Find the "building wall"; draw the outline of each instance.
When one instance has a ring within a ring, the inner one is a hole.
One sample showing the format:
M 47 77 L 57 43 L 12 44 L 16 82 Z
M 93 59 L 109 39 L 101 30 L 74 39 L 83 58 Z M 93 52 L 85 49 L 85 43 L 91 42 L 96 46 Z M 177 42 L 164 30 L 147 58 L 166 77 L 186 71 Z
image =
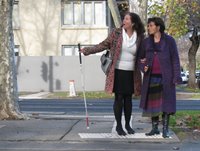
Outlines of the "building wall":
M 18 4 L 19 6 L 19 19 L 20 27 L 14 30 L 14 38 L 15 44 L 20 46 L 19 56 L 60 56 L 61 54 L 62 45 L 75 45 L 78 43 L 85 45 L 92 45 L 97 44 L 106 38 L 108 34 L 108 27 L 106 26 L 86 28 L 80 27 L 66 27 L 62 26 L 61 21 L 61 0 L 20 0 Z
M 83 74 L 81 74 L 80 65 L 78 56 L 56 56 L 52 57 L 44 56 L 39 56 L 35 57 L 31 56 L 23 56 L 21 57 L 17 57 L 17 74 L 18 88 L 19 92 L 27 92 L 54 91 L 69 91 L 69 80 L 75 80 L 75 87 L 76 91 L 82 91 L 81 75 L 83 75 L 85 90 L 88 91 L 103 91 L 105 83 L 105 76 L 100 66 L 100 57 L 98 56 L 88 57 L 82 56 L 83 61 L 82 68 Z
M 14 42 L 19 48 L 19 56 L 17 57 L 17 66 L 18 90 L 25 92 L 54 91 L 69 91 L 69 80 L 75 80 L 75 87 L 77 91 L 82 91 L 79 59 L 77 55 L 67 56 L 62 56 L 62 45 L 77 45 L 79 42 L 82 45 L 93 45 L 97 44 L 106 38 L 108 34 L 108 26 L 104 25 L 92 27 L 80 26 L 62 26 L 62 7 L 61 0 L 18 0 L 17 8 L 15 9 L 14 20 L 16 23 L 14 29 Z M 100 68 L 100 56 L 92 55 L 87 57 L 83 57 L 83 69 L 85 88 L 86 91 L 100 91 L 104 90 L 105 76 Z

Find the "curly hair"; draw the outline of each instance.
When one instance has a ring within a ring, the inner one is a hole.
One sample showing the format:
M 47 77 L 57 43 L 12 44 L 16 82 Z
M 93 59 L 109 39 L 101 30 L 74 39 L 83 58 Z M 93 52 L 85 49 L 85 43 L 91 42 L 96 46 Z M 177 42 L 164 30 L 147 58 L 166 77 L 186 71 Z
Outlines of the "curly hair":
M 141 20 L 139 16 L 140 15 L 138 15 L 135 13 L 131 12 L 127 12 L 126 15 L 129 15 L 131 19 L 131 22 L 134 23 L 133 27 L 132 27 L 134 31 L 135 29 L 138 35 L 145 33 L 145 30 L 144 25 Z

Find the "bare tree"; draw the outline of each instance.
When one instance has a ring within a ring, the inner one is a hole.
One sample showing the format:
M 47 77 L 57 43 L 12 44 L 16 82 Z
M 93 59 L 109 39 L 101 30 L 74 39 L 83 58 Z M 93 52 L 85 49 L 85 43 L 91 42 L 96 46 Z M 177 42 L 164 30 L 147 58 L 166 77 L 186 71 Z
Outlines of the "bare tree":
M 148 4 L 148 0 L 129 0 L 130 6 L 130 11 L 134 12 L 140 15 L 141 18 L 144 24 L 146 25 L 147 21 L 147 12 Z
M 1 19 L 0 26 L 0 67 L 1 65 L 0 72 L 0 119 L 20 119 L 25 118 L 25 116 L 19 112 L 19 109 L 17 101 L 18 101 L 17 88 L 17 84 L 16 71 L 14 57 L 14 42 L 13 38 L 12 21 L 12 16 L 13 4 L 14 0 L 0 0 L 0 21 Z
M 198 50 L 200 41 L 200 35 L 198 33 L 198 27 L 195 26 L 193 30 L 193 33 L 191 37 L 190 38 L 191 42 L 192 40 L 192 44 L 190 48 L 188 53 L 189 67 L 189 72 L 190 74 L 188 84 L 189 87 L 194 88 L 196 87 L 195 81 L 196 79 L 195 70 L 196 72 L 196 54 Z

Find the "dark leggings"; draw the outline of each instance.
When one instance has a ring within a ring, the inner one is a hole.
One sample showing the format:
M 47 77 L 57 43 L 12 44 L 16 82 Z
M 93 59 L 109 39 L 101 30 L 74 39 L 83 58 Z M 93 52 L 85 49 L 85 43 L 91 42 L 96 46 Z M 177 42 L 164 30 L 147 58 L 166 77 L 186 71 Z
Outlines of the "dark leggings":
M 122 127 L 121 121 L 122 115 L 122 111 L 124 107 L 124 111 L 126 126 L 129 126 L 131 116 L 132 112 L 132 94 L 123 94 L 115 93 L 115 100 L 113 106 L 114 113 L 117 124 L 118 127 Z

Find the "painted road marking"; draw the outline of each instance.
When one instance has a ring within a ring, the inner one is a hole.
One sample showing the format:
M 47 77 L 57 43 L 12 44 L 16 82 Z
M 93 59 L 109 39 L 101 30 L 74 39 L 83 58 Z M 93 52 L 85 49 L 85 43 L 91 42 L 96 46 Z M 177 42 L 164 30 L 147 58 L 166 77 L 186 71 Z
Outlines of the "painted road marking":
M 114 121 L 113 126 L 111 132 L 112 133 L 79 133 L 80 138 L 85 139 L 104 139 L 109 138 L 114 139 L 118 138 L 123 139 L 123 138 L 130 139 L 148 139 L 146 140 L 151 139 L 162 139 L 164 140 L 163 136 L 162 138 L 162 133 L 158 134 L 160 135 L 146 136 L 145 133 L 137 133 L 129 135 L 129 134 L 125 136 L 119 136 L 116 131 L 116 121 Z M 125 120 L 123 115 L 122 120 L 122 124 L 123 128 L 125 131 L 126 133 L 125 124 Z M 131 115 L 130 125 L 132 128 L 132 121 L 133 119 Z M 170 138 L 172 138 L 171 136 Z
M 87 138 L 93 139 L 112 138 L 119 138 L 134 139 L 165 139 L 162 136 L 162 134 L 158 135 L 150 136 L 146 136 L 145 133 L 136 133 L 132 135 L 120 136 L 114 133 L 79 133 L 79 136 L 83 139 L 89 139 Z

